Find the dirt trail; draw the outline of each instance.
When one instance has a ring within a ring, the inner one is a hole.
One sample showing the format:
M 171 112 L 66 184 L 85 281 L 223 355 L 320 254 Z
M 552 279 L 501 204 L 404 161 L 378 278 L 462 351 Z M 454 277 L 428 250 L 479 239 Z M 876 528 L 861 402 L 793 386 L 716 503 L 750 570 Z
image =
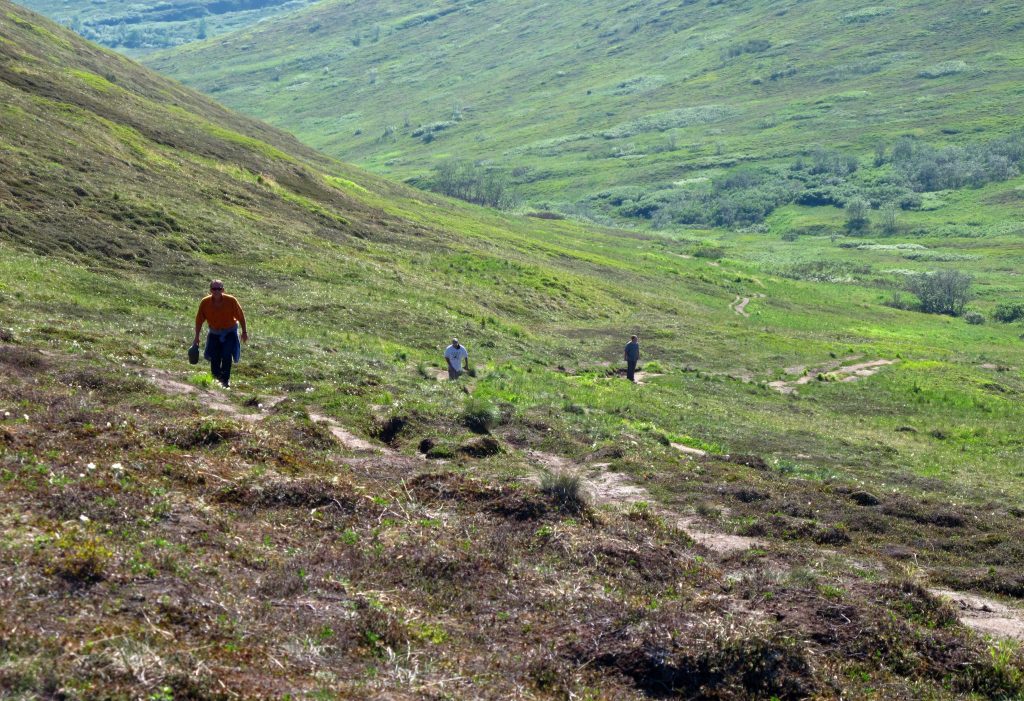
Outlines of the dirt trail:
M 641 371 L 636 371 L 634 375 L 635 384 L 640 385 L 645 385 L 647 380 L 657 377 L 661 377 L 665 373 L 657 373 Z
M 143 375 L 164 392 L 180 396 L 189 395 L 195 396 L 204 407 L 227 415 L 235 419 L 248 422 L 259 422 L 268 416 L 270 410 L 284 399 L 284 397 L 270 397 L 258 407 L 256 413 L 246 413 L 234 404 L 230 403 L 228 397 L 223 392 L 206 388 L 200 388 L 175 378 L 173 373 L 162 370 L 148 368 L 143 371 Z
M 258 406 L 256 413 L 247 413 L 231 402 L 226 394 L 217 390 L 200 388 L 177 379 L 172 372 L 155 369 L 145 369 L 142 374 L 166 393 L 182 396 L 187 395 L 195 396 L 202 406 L 237 420 L 254 423 L 264 420 L 270 415 L 270 411 L 285 399 L 285 397 L 269 397 Z M 390 454 L 394 452 L 387 448 L 374 444 L 351 433 L 331 418 L 311 412 L 309 416 L 312 421 L 326 423 L 333 436 L 346 448 L 353 451 L 367 451 L 377 453 Z
M 660 506 L 646 489 L 632 482 L 627 475 L 606 470 L 608 463 L 579 464 L 563 457 L 538 451 L 527 451 L 526 455 L 533 461 L 549 471 L 573 474 L 581 478 L 585 491 L 593 503 L 618 507 L 628 507 L 640 503 L 646 504 L 651 511 L 685 532 L 696 542 L 714 552 L 725 555 L 755 547 L 763 546 L 764 542 L 757 539 L 708 531 L 697 516 L 686 516 Z M 705 452 L 683 446 L 679 447 L 705 455 Z M 531 481 L 539 481 L 539 476 L 534 476 Z
M 798 386 L 805 385 L 815 380 L 820 375 L 831 381 L 846 382 L 853 382 L 873 375 L 886 366 L 895 364 L 899 360 L 881 359 L 845 366 L 841 363 L 856 360 L 856 356 L 839 361 L 831 362 L 815 368 L 807 369 L 802 366 L 793 367 L 784 369 L 789 374 L 802 374 L 795 380 L 779 380 L 768 383 L 768 387 L 785 394 L 794 394 Z
M 747 305 L 751 302 L 753 298 L 757 298 L 761 299 L 765 298 L 765 294 L 758 293 L 753 295 L 753 297 L 742 297 L 738 295 L 735 298 L 729 305 L 729 309 L 738 315 L 745 317 L 749 317 L 750 315 L 746 310 Z
M 701 449 L 695 448 L 678 443 L 671 443 L 671 447 L 691 457 L 706 457 L 709 453 Z
M 746 317 L 750 315 L 744 310 L 750 301 L 750 297 L 744 297 L 736 296 L 734 300 L 729 305 L 729 309 L 738 315 Z
M 390 455 L 397 454 L 392 449 L 372 443 L 353 434 L 329 417 L 320 414 L 309 412 L 309 418 L 314 422 L 326 424 L 332 435 L 346 448 L 353 451 L 363 451 Z
M 930 589 L 932 594 L 949 599 L 958 610 L 961 623 L 981 633 L 1024 641 L 1024 610 L 1008 606 L 997 601 L 976 595 L 941 589 Z

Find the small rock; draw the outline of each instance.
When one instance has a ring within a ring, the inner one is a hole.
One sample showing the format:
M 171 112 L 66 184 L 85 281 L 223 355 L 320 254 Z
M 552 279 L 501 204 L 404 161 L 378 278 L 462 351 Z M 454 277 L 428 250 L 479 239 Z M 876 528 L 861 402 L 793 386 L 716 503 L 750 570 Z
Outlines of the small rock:
M 15 339 L 13 331 L 10 329 L 4 328 L 0 328 L 0 342 L 9 343 L 13 343 Z

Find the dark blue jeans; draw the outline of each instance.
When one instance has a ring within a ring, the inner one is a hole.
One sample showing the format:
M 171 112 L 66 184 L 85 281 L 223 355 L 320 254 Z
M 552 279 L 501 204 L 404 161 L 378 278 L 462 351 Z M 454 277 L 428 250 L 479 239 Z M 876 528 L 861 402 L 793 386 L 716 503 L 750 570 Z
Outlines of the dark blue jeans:
M 235 347 L 238 343 L 238 338 L 236 334 L 228 334 L 223 339 L 217 334 L 210 333 L 207 338 L 204 356 L 211 362 L 211 373 L 215 379 L 226 386 L 229 384 L 233 358 Z
M 631 359 L 627 361 L 627 379 L 632 382 L 635 381 L 635 377 L 634 377 L 638 361 L 639 360 Z

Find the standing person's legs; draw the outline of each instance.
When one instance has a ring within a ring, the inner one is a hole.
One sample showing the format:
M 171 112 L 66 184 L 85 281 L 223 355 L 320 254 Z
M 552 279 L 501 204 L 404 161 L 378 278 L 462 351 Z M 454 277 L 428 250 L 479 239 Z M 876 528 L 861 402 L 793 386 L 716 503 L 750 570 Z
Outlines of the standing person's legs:
M 458 379 L 461 374 L 461 371 L 453 368 L 449 366 L 448 371 L 449 380 L 454 380 Z
M 221 362 L 221 370 L 220 381 L 224 387 L 228 387 L 230 382 L 230 377 L 233 359 L 230 352 L 226 352 L 222 355 Z
M 627 379 L 631 382 L 635 382 L 635 372 L 637 364 L 637 361 L 633 360 L 627 360 Z
M 225 353 L 225 345 L 217 335 L 209 334 L 207 337 L 206 352 L 205 354 L 209 357 L 211 366 L 211 373 L 214 379 L 218 381 L 222 381 L 222 370 Z

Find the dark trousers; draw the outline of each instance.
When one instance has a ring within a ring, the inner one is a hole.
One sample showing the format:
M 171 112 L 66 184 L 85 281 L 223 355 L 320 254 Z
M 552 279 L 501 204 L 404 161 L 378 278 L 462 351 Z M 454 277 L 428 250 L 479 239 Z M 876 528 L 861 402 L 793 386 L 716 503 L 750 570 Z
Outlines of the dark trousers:
M 632 382 L 635 382 L 635 377 L 634 377 L 638 361 L 639 360 L 632 359 L 627 361 L 627 379 Z
M 219 336 L 214 334 L 210 334 L 207 339 L 206 355 L 210 358 L 211 368 L 211 373 L 215 379 L 226 386 L 229 384 L 232 364 L 232 344 L 229 342 L 222 342 Z

